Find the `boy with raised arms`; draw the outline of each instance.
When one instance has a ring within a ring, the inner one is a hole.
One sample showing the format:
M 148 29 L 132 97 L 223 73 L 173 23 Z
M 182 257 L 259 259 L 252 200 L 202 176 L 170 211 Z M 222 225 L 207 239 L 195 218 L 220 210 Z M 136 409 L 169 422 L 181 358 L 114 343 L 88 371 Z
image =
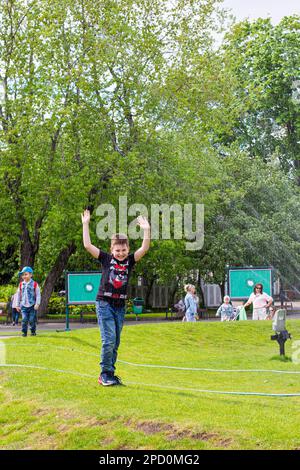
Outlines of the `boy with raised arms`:
M 99 383 L 104 386 L 118 385 L 122 384 L 121 379 L 115 375 L 115 366 L 125 314 L 125 303 L 127 296 L 127 290 L 129 278 L 135 263 L 139 261 L 147 252 L 150 246 L 150 226 L 146 218 L 140 216 L 137 218 L 138 224 L 143 231 L 143 241 L 141 247 L 133 253 L 129 253 L 129 242 L 127 236 L 120 234 L 116 234 L 112 236 L 111 241 L 110 253 L 106 253 L 91 243 L 89 230 L 90 214 L 89 210 L 85 210 L 82 215 L 83 233 L 83 243 L 85 248 L 94 258 L 98 259 L 102 266 L 102 273 L 101 280 L 96 300 L 96 310 L 98 322 L 100 329 L 102 342 Z

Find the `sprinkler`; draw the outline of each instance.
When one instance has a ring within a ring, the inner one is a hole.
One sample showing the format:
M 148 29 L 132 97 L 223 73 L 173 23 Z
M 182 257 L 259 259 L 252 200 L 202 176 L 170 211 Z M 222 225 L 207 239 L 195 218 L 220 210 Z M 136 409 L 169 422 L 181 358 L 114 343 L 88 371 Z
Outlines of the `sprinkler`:
M 291 339 L 291 335 L 290 334 L 286 329 L 286 310 L 284 309 L 280 309 L 276 311 L 273 319 L 272 328 L 276 333 L 276 334 L 271 336 L 271 340 L 275 340 L 278 342 L 280 349 L 280 355 L 283 356 L 285 355 L 285 343 L 287 339 Z

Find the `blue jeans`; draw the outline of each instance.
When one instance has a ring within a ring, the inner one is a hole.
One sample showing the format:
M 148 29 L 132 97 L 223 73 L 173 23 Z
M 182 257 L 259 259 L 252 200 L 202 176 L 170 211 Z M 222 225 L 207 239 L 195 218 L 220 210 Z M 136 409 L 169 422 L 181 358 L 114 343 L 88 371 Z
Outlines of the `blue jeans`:
M 12 321 L 16 323 L 17 325 L 18 323 L 19 317 L 19 313 L 14 307 L 12 310 Z
M 192 312 L 188 310 L 186 312 L 186 321 L 189 322 L 196 322 L 195 314 Z
M 29 322 L 31 333 L 35 333 L 36 331 L 36 325 L 37 319 L 36 312 L 34 308 L 34 306 L 28 307 L 21 306 L 22 322 L 22 333 L 27 335 L 28 325 Z
M 115 365 L 117 358 L 117 354 L 120 343 L 120 337 L 123 325 L 125 312 L 125 307 L 118 307 L 112 306 L 108 301 L 100 300 L 96 302 L 96 310 L 98 322 L 100 328 L 102 343 L 101 356 L 101 360 L 100 364 L 101 368 L 101 372 L 110 372 L 114 373 L 115 369 Z

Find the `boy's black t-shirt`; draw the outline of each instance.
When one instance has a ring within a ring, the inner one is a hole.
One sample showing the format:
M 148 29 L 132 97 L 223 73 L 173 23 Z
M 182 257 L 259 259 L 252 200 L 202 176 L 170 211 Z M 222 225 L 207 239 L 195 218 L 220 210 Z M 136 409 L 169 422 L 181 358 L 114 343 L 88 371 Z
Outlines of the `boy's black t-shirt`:
M 134 253 L 130 253 L 128 257 L 121 261 L 118 260 L 111 255 L 101 250 L 100 251 L 98 259 L 102 266 L 102 276 L 96 300 L 104 300 L 117 303 L 121 306 L 125 305 L 125 300 L 127 296 L 127 288 L 130 275 L 135 264 Z

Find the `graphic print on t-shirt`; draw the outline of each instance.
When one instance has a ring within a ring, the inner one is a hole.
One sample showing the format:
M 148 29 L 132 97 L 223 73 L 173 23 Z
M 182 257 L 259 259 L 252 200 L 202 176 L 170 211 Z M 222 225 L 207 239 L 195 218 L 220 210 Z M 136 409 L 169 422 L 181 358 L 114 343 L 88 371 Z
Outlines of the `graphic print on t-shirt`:
M 103 300 L 103 298 L 112 298 L 125 299 L 127 296 L 127 289 L 130 275 L 135 263 L 134 254 L 130 253 L 128 257 L 121 261 L 118 260 L 106 252 L 100 251 L 99 258 L 98 258 L 102 266 L 102 276 L 97 296 L 97 300 Z
M 119 264 L 118 261 L 113 258 L 112 259 L 110 265 L 109 280 L 109 284 L 111 284 L 112 285 L 114 289 L 120 289 L 125 285 L 127 284 L 128 280 L 128 262 L 125 264 Z

